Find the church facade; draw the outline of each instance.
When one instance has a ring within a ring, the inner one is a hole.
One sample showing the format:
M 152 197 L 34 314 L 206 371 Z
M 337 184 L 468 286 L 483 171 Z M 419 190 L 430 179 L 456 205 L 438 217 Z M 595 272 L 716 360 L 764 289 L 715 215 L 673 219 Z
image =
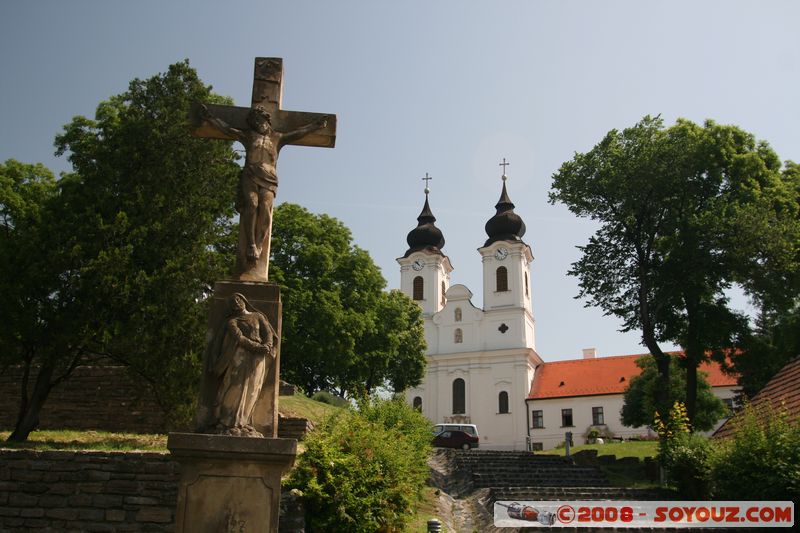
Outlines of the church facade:
M 478 251 L 483 265 L 483 310 L 472 305 L 472 292 L 462 284 L 450 285 L 450 275 L 453 269 L 447 256 L 443 254 L 444 239 L 435 222 L 427 197 L 416 228 L 408 234 L 408 250 L 399 260 L 401 276 L 401 290 L 422 306 L 425 326 L 425 338 L 428 346 L 426 375 L 422 384 L 406 392 L 408 401 L 434 422 L 459 422 L 476 424 L 480 431 L 481 447 L 497 449 L 525 449 L 528 425 L 524 400 L 527 396 L 537 367 L 542 361 L 535 349 L 535 332 L 531 301 L 530 268 L 533 258 L 530 246 L 523 241 L 525 227 L 508 195 L 504 175 L 502 193 L 496 207 L 497 212 L 486 224 L 488 238 Z
M 564 440 L 565 431 L 573 431 L 575 444 L 582 444 L 581 435 L 593 425 L 626 436 L 639 435 L 643 430 L 622 427 L 618 417 L 626 380 L 640 372 L 628 355 L 624 365 L 583 363 L 569 366 L 583 376 L 584 388 L 566 393 L 559 385 L 559 369 L 568 368 L 563 361 L 546 364 L 537 352 L 535 345 L 535 322 L 532 309 L 530 270 L 533 259 L 531 247 L 523 240 L 525 225 L 508 196 L 505 176 L 495 215 L 487 221 L 485 228 L 488 238 L 478 250 L 483 266 L 483 310 L 471 304 L 472 292 L 464 285 L 451 283 L 452 264 L 443 251 L 445 241 L 430 208 L 427 187 L 425 202 L 416 227 L 407 236 L 408 249 L 399 261 L 402 291 L 422 307 L 427 348 L 427 368 L 422 384 L 406 391 L 406 400 L 434 423 L 469 423 L 478 426 L 481 448 L 504 450 L 547 449 Z M 734 396 L 735 378 L 720 378 L 713 389 L 725 397 Z M 591 377 L 590 368 L 610 367 L 614 370 Z M 593 358 L 596 362 L 614 358 Z M 550 385 L 555 380 L 555 391 Z

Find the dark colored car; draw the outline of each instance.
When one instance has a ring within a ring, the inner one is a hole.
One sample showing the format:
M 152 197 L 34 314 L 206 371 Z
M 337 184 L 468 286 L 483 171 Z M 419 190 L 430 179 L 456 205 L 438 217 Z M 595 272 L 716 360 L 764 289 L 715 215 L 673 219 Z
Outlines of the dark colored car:
M 462 431 L 452 430 L 447 430 L 435 435 L 432 442 L 432 445 L 438 447 L 453 448 L 467 450 L 479 447 L 479 437 L 474 436 Z

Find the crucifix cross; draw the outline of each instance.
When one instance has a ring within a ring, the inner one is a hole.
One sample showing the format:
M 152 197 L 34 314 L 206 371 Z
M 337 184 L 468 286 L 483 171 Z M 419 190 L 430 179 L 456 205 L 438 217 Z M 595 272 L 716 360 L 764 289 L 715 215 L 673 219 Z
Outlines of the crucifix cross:
M 246 152 L 245 164 L 240 177 L 239 191 L 236 203 L 240 218 L 236 273 L 237 280 L 247 281 L 267 281 L 272 223 L 272 208 L 278 185 L 276 165 L 280 149 L 286 145 L 333 147 L 335 143 L 336 119 L 335 115 L 282 110 L 281 105 L 283 90 L 283 64 L 281 58 L 255 58 L 253 89 L 250 108 L 211 104 L 194 104 L 190 112 L 190 120 L 193 126 L 192 134 L 199 137 L 239 141 L 244 145 Z
M 503 176 L 505 176 L 506 167 L 510 165 L 510 163 L 506 162 L 506 160 L 507 159 L 503 158 L 503 162 L 498 165 L 503 167 Z

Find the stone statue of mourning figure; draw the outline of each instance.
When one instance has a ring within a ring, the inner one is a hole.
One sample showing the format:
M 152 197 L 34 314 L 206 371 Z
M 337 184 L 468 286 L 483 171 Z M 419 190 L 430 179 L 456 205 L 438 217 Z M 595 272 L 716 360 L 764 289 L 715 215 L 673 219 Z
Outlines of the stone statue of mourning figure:
M 206 348 L 204 373 L 199 406 L 197 423 L 199 432 L 244 437 L 264 437 L 253 425 L 253 413 L 270 367 L 274 364 L 278 339 L 276 332 L 265 315 L 254 308 L 241 293 L 235 293 L 227 299 L 228 308 L 224 317 L 213 330 L 213 335 Z

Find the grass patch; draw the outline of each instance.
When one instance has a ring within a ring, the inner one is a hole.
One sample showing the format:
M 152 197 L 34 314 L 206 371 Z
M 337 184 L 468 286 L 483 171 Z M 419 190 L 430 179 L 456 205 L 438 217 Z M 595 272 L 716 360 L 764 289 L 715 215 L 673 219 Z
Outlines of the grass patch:
M 136 451 L 166 452 L 167 436 L 162 434 L 117 433 L 104 431 L 78 430 L 38 430 L 31 433 L 27 441 L 20 443 L 6 441 L 11 431 L 0 431 L 0 447 L 16 449 L 54 450 Z M 340 410 L 340 408 L 312 400 L 302 395 L 282 396 L 279 400 L 279 410 L 284 416 L 308 418 L 316 426 L 331 414 Z
M 654 458 L 658 452 L 658 441 L 627 441 L 601 444 L 581 445 L 570 448 L 572 454 L 585 450 L 597 450 L 597 457 L 606 456 L 614 456 L 618 459 L 631 458 L 639 459 L 637 461 L 629 461 L 615 462 L 599 460 L 592 464 L 599 468 L 613 485 L 619 487 L 642 488 L 654 488 L 659 487 L 657 480 L 652 478 L 657 472 L 648 472 L 644 460 Z M 561 448 L 536 453 L 565 456 L 565 450 Z
M 423 533 L 427 531 L 427 521 L 431 519 L 436 518 L 442 521 L 442 517 L 438 513 L 438 500 L 437 489 L 430 487 L 425 487 L 422 500 L 417 505 L 413 518 L 409 521 L 404 530 L 407 533 Z M 443 524 L 442 532 L 447 533 L 447 529 Z
M 625 442 L 615 442 L 600 444 L 592 444 L 575 446 L 571 447 L 571 453 L 575 453 L 584 450 L 598 450 L 598 456 L 609 455 L 614 455 L 618 458 L 629 457 L 635 457 L 643 460 L 646 457 L 655 457 L 658 452 L 658 441 L 627 441 Z M 565 448 L 553 449 L 535 453 L 565 456 Z
M 280 396 L 278 402 L 278 410 L 283 416 L 290 417 L 297 417 L 309 419 L 315 426 L 319 425 L 323 420 L 332 414 L 341 411 L 341 408 L 313 400 L 301 394 L 297 394 L 292 396 Z
M 0 447 L 18 449 L 53 450 L 85 450 L 108 451 L 134 451 L 167 452 L 166 446 L 167 436 L 160 434 L 150 434 L 116 433 L 101 431 L 69 430 L 33 431 L 26 442 L 5 442 L 11 431 L 0 432 Z

